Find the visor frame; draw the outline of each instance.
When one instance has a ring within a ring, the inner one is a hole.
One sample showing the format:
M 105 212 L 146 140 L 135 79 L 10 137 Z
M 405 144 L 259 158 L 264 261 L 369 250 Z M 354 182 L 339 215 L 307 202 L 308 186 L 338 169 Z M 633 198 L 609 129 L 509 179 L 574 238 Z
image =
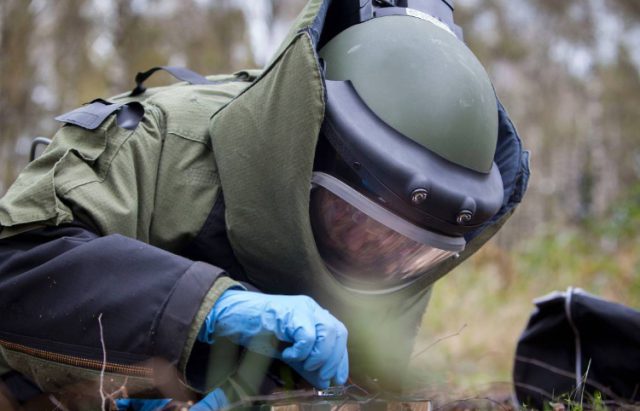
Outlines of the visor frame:
M 322 189 L 327 193 L 336 197 L 355 210 L 362 213 L 376 223 L 418 245 L 427 247 L 445 254 L 441 257 L 430 261 L 412 275 L 404 277 L 392 278 L 377 278 L 374 274 L 370 280 L 356 277 L 349 274 L 350 270 L 344 271 L 344 267 L 334 266 L 332 258 L 324 256 L 325 245 L 323 240 L 316 238 L 315 241 L 325 266 L 339 284 L 345 289 L 355 293 L 370 295 L 380 295 L 392 293 L 401 290 L 418 281 L 435 267 L 453 258 L 458 258 L 458 253 L 465 248 L 465 237 L 449 237 L 445 235 L 428 231 L 409 222 L 394 214 L 348 184 L 333 176 L 322 172 L 314 172 L 312 176 L 312 198 L 314 198 L 313 191 Z M 314 235 L 327 235 L 326 230 L 332 230 L 328 225 L 314 230 Z M 321 221 L 322 217 L 314 217 L 317 213 L 313 211 L 313 199 L 311 206 L 312 220 Z
M 321 186 L 381 224 L 416 242 L 442 250 L 457 253 L 464 251 L 466 243 L 464 237 L 453 237 L 427 230 L 412 223 L 400 217 L 393 213 L 342 181 L 335 177 L 325 173 L 315 171 L 312 175 L 312 186 Z

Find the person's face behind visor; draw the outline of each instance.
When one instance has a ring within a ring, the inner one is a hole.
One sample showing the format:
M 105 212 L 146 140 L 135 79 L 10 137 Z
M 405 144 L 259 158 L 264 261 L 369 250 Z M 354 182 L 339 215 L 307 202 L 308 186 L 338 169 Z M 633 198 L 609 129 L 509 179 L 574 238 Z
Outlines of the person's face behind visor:
M 319 251 L 327 267 L 346 287 L 368 291 L 380 291 L 394 289 L 405 284 L 418 277 L 431 267 L 455 253 L 440 249 L 413 240 L 388 227 L 323 187 L 317 186 L 312 190 L 311 203 L 311 221 L 316 242 Z

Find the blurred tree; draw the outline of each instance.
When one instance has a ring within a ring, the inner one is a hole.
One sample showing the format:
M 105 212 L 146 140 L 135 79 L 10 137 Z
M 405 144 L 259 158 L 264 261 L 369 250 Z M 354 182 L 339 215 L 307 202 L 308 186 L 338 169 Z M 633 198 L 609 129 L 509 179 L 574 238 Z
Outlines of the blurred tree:
M 638 126 L 632 122 L 639 116 L 624 113 L 637 110 L 640 93 L 635 85 L 639 82 L 638 61 L 633 62 L 626 42 L 639 39 L 633 33 L 640 28 L 637 2 L 529 0 L 515 3 L 503 0 L 462 1 L 457 13 L 460 21 L 466 30 L 466 41 L 487 67 L 494 81 L 498 94 L 509 108 L 527 147 L 532 150 L 533 174 L 527 200 L 500 236 L 499 243 L 505 246 L 517 244 L 523 233 L 531 234 L 560 223 L 570 224 L 601 217 L 628 189 L 634 178 L 638 179 Z M 621 115 L 632 120 L 619 121 Z
M 30 46 L 34 29 L 34 20 L 31 8 L 31 2 L 23 0 L 4 0 L 0 4 L 0 123 L 2 127 L 2 134 L 0 138 L 0 194 L 4 192 L 10 183 L 16 177 L 18 170 L 14 152 L 16 143 L 19 137 L 24 135 L 23 130 L 24 124 L 32 121 L 37 109 L 33 105 L 30 98 L 33 90 L 34 84 L 32 77 L 34 73 L 34 66 L 30 53 Z
M 619 44 L 618 57 L 614 63 L 600 68 L 598 73 L 603 85 L 603 91 L 604 117 L 607 122 L 607 129 L 614 133 L 621 133 L 617 137 L 621 139 L 620 146 L 612 155 L 618 160 L 621 173 L 620 177 L 624 186 L 629 186 L 638 182 L 640 178 L 640 117 L 638 111 L 640 104 L 640 77 L 638 68 L 631 59 L 627 46 Z
M 114 31 L 114 47 L 116 51 L 120 77 L 115 86 L 120 90 L 131 88 L 133 76 L 138 72 L 146 70 L 154 66 L 171 64 L 187 66 L 204 74 L 228 72 L 243 67 L 254 66 L 247 39 L 242 11 L 225 0 L 202 4 L 192 0 L 176 2 L 171 14 L 159 13 L 147 13 L 133 9 L 132 1 L 124 0 L 117 0 L 116 24 Z M 149 9 L 157 5 L 159 0 L 151 0 L 148 5 Z M 159 80 L 152 80 L 151 84 L 157 84 Z
M 607 0 L 607 7 L 609 7 L 623 17 L 630 23 L 633 25 L 637 24 L 637 19 L 640 18 L 640 3 L 636 0 Z
M 51 64 L 56 75 L 54 83 L 57 97 L 57 105 L 56 110 L 60 112 L 69 107 L 73 107 L 78 102 L 85 102 L 94 98 L 92 91 L 96 90 L 96 79 L 102 77 L 96 74 L 89 59 L 88 46 L 91 21 L 83 12 L 87 6 L 87 0 L 69 0 L 59 3 L 54 7 L 48 6 L 46 12 L 52 12 L 55 20 L 50 39 L 54 50 L 53 61 L 48 62 L 43 61 L 39 64 Z

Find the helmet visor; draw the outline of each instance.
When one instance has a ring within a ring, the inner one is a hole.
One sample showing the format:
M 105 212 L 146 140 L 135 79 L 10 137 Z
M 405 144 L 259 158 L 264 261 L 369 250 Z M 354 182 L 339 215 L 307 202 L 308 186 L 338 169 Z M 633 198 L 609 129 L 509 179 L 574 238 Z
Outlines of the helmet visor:
M 352 288 L 367 290 L 386 290 L 407 284 L 418 277 L 432 267 L 464 248 L 464 239 L 449 237 L 420 228 L 393 214 L 339 180 L 322 173 L 314 173 L 314 187 L 311 198 L 310 215 L 317 247 L 327 267 L 339 280 Z

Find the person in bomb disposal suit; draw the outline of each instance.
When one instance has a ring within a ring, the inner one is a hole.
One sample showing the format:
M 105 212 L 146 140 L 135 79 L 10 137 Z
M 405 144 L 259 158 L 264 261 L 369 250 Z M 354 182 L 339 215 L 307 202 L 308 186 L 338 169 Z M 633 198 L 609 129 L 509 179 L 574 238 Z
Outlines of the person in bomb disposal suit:
M 51 394 L 70 407 L 95 406 L 98 390 L 89 390 L 81 383 L 101 381 L 100 394 L 111 393 L 125 383 L 130 396 L 185 398 L 185 392 L 209 394 L 192 409 L 216 409 L 244 394 L 271 389 L 261 374 L 254 385 L 242 362 L 246 357 L 276 359 L 280 368 L 319 389 L 351 382 L 370 389 L 400 391 L 414 340 L 434 282 L 474 252 L 504 224 L 522 198 L 528 179 L 528 157 L 483 68 L 461 40 L 461 30 L 454 24 L 452 0 L 342 1 L 310 0 L 266 69 L 205 78 L 183 69 L 165 68 L 188 83 L 147 90 L 141 84 L 151 72 L 139 74 L 134 92 L 92 103 L 57 118 L 65 123 L 43 155 L 28 165 L 0 202 L 0 368 Z M 118 407 L 159 409 L 169 401 L 119 400 Z M 180 381 L 179 390 L 167 388 L 172 377 Z

